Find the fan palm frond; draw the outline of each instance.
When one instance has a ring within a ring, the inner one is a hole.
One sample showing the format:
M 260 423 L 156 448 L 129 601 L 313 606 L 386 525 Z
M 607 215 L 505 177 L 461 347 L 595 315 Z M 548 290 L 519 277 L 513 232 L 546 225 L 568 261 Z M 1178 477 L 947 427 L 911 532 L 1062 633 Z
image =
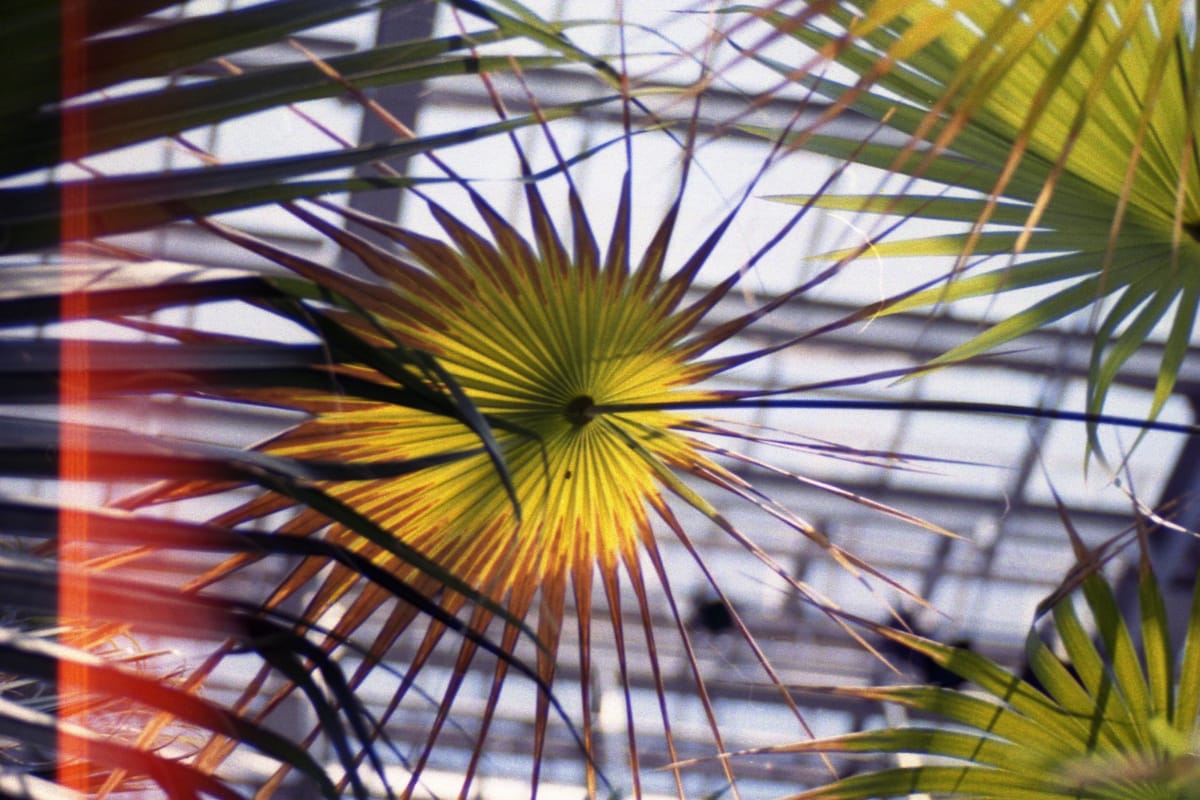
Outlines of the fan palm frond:
M 475 231 L 431 199 L 425 202 L 442 235 L 436 238 L 356 213 L 343 212 L 404 248 L 398 257 L 296 205 L 291 211 L 362 261 L 373 281 L 341 274 L 227 227 L 209 224 L 219 235 L 312 281 L 343 307 L 325 312 L 321 338 L 335 346 L 342 336 L 370 346 L 328 367 L 335 380 L 329 388 L 204 387 L 211 396 L 239 403 L 278 405 L 304 412 L 307 419 L 257 448 L 258 455 L 304 464 L 338 464 L 361 475 L 316 483 L 328 500 L 360 518 L 340 519 L 319 503 L 278 490 L 251 499 L 215 518 L 218 525 L 239 527 L 287 513 L 275 534 L 336 544 L 384 571 L 440 609 L 432 622 L 406 599 L 393 600 L 371 586 L 359 567 L 307 557 L 272 590 L 271 606 L 304 597 L 303 619 L 337 618 L 322 646 L 332 651 L 367 625 L 380 625 L 350 683 L 357 686 L 399 642 L 420 640 L 387 714 L 412 691 L 425 664 L 446 647 L 457 647 L 456 666 L 428 736 L 409 756 L 409 792 L 415 790 L 454 709 L 466 672 L 498 616 L 503 626 L 498 645 L 505 657 L 496 667 L 462 788 L 465 793 L 479 765 L 502 691 L 519 651 L 519 620 L 536 630 L 536 679 L 550 689 L 566 655 L 559 651 L 566 627 L 579 643 L 578 674 L 590 675 L 594 590 L 603 594 L 625 676 L 622 608 L 631 589 L 644 625 L 652 672 L 661 696 L 666 679 L 656 658 L 647 586 L 658 583 L 666 594 L 696 680 L 703 686 L 657 539 L 664 531 L 677 538 L 713 580 L 678 517 L 678 504 L 701 515 L 739 541 L 812 603 L 823 601 L 792 579 L 694 487 L 694 479 L 740 498 L 812 541 L 855 573 L 877 574 L 869 565 L 835 545 L 810 523 L 755 489 L 726 465 L 731 454 L 712 438 L 742 435 L 685 408 L 710 401 L 736 407 L 742 394 L 705 388 L 712 378 L 745 360 L 710 352 L 769 311 L 769 306 L 709 329 L 705 317 L 745 274 L 741 269 L 697 296 L 693 284 L 737 210 L 673 272 L 666 267 L 681 198 L 676 198 L 641 257 L 629 251 L 629 228 L 634 210 L 634 176 L 625 174 L 607 251 L 600 248 L 585 206 L 572 187 L 568 194 L 569 239 L 559 233 L 536 181 L 523 188 L 532 238 L 512 227 L 470 184 L 461 184 L 487 231 Z M 425 379 L 478 412 L 500 458 L 480 447 L 480 433 L 459 417 L 353 390 L 361 385 L 391 390 L 393 353 L 428 353 L 436 367 Z M 589 791 L 596 792 L 600 776 L 593 767 L 595 723 L 586 679 L 580 686 L 581 739 Z M 538 694 L 532 752 L 534 785 L 556 711 L 551 693 Z M 219 490 L 219 484 L 175 483 L 127 501 L 139 507 Z M 191 586 L 215 588 L 234 576 L 254 557 L 246 553 L 212 569 Z M 804 721 L 736 611 L 732 619 L 802 726 Z M 210 744 L 199 762 L 214 770 L 234 751 L 234 742 Z M 640 792 L 640 747 L 630 724 L 628 744 L 634 790 Z M 464 619 L 471 636 L 444 643 L 448 619 Z M 670 715 L 659 703 L 667 750 L 675 753 Z M 714 748 L 722 742 L 713 707 L 704 702 Z M 626 715 L 644 715 L 626 687 Z M 444 579 L 430 564 L 468 585 L 469 594 Z M 861 501 L 878 510 L 921 523 L 881 504 Z M 388 471 L 394 463 L 423 465 L 421 470 Z
M 904 756 L 908 764 L 864 772 L 797 794 L 794 798 L 876 798 L 928 793 L 938 797 L 1015 797 L 1043 800 L 1058 798 L 1195 798 L 1200 781 L 1200 761 L 1197 757 L 1198 706 L 1197 649 L 1200 645 L 1200 593 L 1195 594 L 1184 643 L 1171 641 L 1166 606 L 1149 562 L 1143 560 L 1139 572 L 1137 624 L 1126 621 L 1107 579 L 1085 568 L 1081 587 L 1091 619 L 1079 617 L 1074 602 L 1080 582 L 1074 581 L 1046 604 L 1063 651 L 1058 656 L 1034 626 L 1025 641 L 1031 676 L 1024 680 L 984 656 L 888 628 L 878 631 L 972 684 L 970 689 L 911 686 L 837 689 L 841 694 L 896 704 L 923 721 L 919 724 L 863 732 L 776 749 L 771 751 Z
M 1172 390 L 1200 302 L 1195 266 L 1200 258 L 1200 197 L 1196 159 L 1196 36 L 1181 2 L 1100 1 L 1008 2 L 965 3 L 822 3 L 798 13 L 744 8 L 818 53 L 807 66 L 824 59 L 844 69 L 808 70 L 762 58 L 776 70 L 834 99 L 835 105 L 887 123 L 903 140 L 862 145 L 820 125 L 795 140 L 795 145 L 884 170 L 905 180 L 883 183 L 871 195 L 826 195 L 811 201 L 821 207 L 910 220 L 961 224 L 958 233 L 873 239 L 852 252 L 877 257 L 947 257 L 955 264 L 944 280 L 884 301 L 863 314 L 890 313 L 1019 290 L 1044 290 L 1035 301 L 934 361 L 943 364 L 978 354 L 1089 308 L 1096 321 L 1088 398 L 1089 411 L 1098 411 L 1125 361 L 1163 325 L 1167 342 L 1148 416 L 1154 419 Z

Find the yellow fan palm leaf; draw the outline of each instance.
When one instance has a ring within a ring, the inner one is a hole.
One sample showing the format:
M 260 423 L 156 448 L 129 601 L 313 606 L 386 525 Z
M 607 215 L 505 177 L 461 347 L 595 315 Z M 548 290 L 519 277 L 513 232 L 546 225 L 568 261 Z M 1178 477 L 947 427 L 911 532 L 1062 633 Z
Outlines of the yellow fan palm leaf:
M 1196 89 L 1200 57 L 1190 11 L 1175 0 L 1060 0 L 1043 2 L 829 3 L 802 21 L 782 12 L 757 12 L 773 25 L 851 72 L 809 73 L 799 79 L 835 100 L 835 107 L 867 114 L 904 134 L 904 140 L 864 147 L 823 128 L 799 138 L 796 144 L 908 177 L 869 195 L 825 195 L 815 205 L 895 218 L 960 224 L 959 232 L 903 238 L 883 236 L 831 257 L 950 257 L 954 263 L 942 282 L 882 302 L 868 313 L 892 313 L 1018 290 L 1039 290 L 1038 298 L 947 353 L 936 364 L 966 359 L 1082 310 L 1092 314 L 1095 343 L 1088 396 L 1089 411 L 1098 412 L 1123 364 L 1162 327 L 1167 342 L 1148 417 L 1155 417 L 1170 394 L 1200 306 L 1200 180 L 1197 176 Z M 790 76 L 793 70 L 777 62 L 767 62 Z
M 690 359 L 685 339 L 693 325 L 661 303 L 663 287 L 638 280 L 638 272 L 576 269 L 562 251 L 545 258 L 521 246 L 506 254 L 444 215 L 441 219 L 458 247 L 399 230 L 421 278 L 380 288 L 360 286 L 358 300 L 372 312 L 372 325 L 350 322 L 361 336 L 379 340 L 381 333 L 434 356 L 492 425 L 516 494 L 510 497 L 485 452 L 400 478 L 334 487 L 330 490 L 390 530 L 405 531 L 409 542 L 456 574 L 466 574 L 499 598 L 560 568 L 573 575 L 632 556 L 648 531 L 647 500 L 659 496 L 657 466 L 721 471 L 678 426 L 682 420 L 669 412 L 595 413 L 597 405 L 633 403 L 661 404 L 714 397 L 693 387 L 707 372 Z M 478 447 L 477 434 L 461 422 L 410 408 L 344 398 L 336 411 L 323 406 L 312 419 L 267 445 L 267 452 L 299 459 L 364 462 L 419 458 Z
M 670 531 L 700 559 L 672 507 L 681 502 L 730 534 L 810 600 L 817 600 L 695 490 L 693 478 L 750 501 L 857 572 L 876 573 L 869 565 L 844 552 L 801 518 L 761 497 L 721 461 L 730 454 L 711 440 L 730 431 L 686 407 L 738 402 L 739 394 L 710 388 L 709 378 L 740 363 L 737 357 L 706 355 L 762 315 L 761 309 L 712 328 L 705 315 L 738 283 L 741 271 L 706 291 L 688 292 L 734 214 L 673 273 L 665 268 L 679 203 L 675 202 L 637 263 L 627 248 L 633 200 L 627 173 L 607 254 L 601 253 L 578 195 L 569 192 L 571 247 L 565 246 L 534 183 L 524 189 L 534 237 L 526 239 L 464 181 L 463 187 L 487 227 L 481 234 L 431 200 L 426 204 L 442 230 L 439 239 L 343 210 L 403 248 L 398 257 L 296 205 L 292 212 L 353 254 L 375 275 L 372 282 L 330 270 L 211 221 L 209 228 L 320 286 L 336 302 L 323 312 L 345 333 L 377 355 L 418 352 L 431 356 L 428 384 L 463 398 L 485 424 L 492 446 L 480 447 L 480 426 L 438 411 L 338 389 L 341 382 L 395 388 L 381 364 L 345 357 L 329 365 L 330 389 L 237 388 L 219 394 L 230 401 L 283 406 L 307 413 L 305 421 L 260 446 L 261 453 L 295 462 L 362 467 L 362 479 L 318 482 L 321 493 L 365 519 L 387 542 L 290 495 L 265 491 L 214 521 L 239 526 L 288 510 L 287 521 L 271 523 L 279 535 L 315 537 L 356 552 L 447 612 L 461 617 L 474 635 L 459 641 L 455 673 L 441 698 L 435 725 L 410 765 L 413 791 L 448 719 L 465 674 L 493 622 L 502 624 L 493 684 L 462 791 L 474 776 L 503 683 L 514 663 L 524 620 L 536 619 L 537 729 L 530 753 L 536 766 L 547 743 L 553 686 L 563 631 L 573 613 L 582 676 L 589 675 L 593 588 L 601 589 L 609 608 L 623 673 L 622 582 L 627 580 L 643 616 L 654 680 L 662 687 L 665 679 L 655 658 L 647 585 L 656 579 L 666 592 L 696 681 L 702 680 L 656 539 L 656 529 Z M 271 590 L 271 608 L 304 596 L 303 620 L 333 619 L 323 645 L 334 651 L 379 612 L 390 596 L 351 566 L 312 555 Z M 402 637 L 415 651 L 394 701 L 399 704 L 452 626 L 400 601 L 382 612 L 382 623 L 351 683 L 360 683 Z M 807 724 L 735 610 L 732 618 L 803 730 Z M 581 738 L 589 790 L 595 793 L 599 775 L 590 763 L 594 722 L 584 682 Z M 242 553 L 194 580 L 189 589 L 218 585 L 255 558 Z M 138 502 L 174 500 L 213 491 L 214 485 L 186 484 L 144 494 Z M 212 741 L 197 763 L 215 770 L 234 750 L 235 742 Z M 639 793 L 639 750 L 630 725 L 629 750 L 634 791 Z M 715 753 L 725 750 L 712 705 L 704 701 Z M 666 705 L 661 712 L 668 752 L 675 753 Z M 396 463 L 425 464 L 421 469 L 387 472 Z M 919 522 L 880 504 L 861 501 L 871 508 Z
M 1137 568 L 1137 608 L 1126 612 L 1089 551 L 1075 538 L 1082 561 L 1039 609 L 1051 624 L 1032 626 L 1026 638 L 1027 671 L 1019 676 L 984 655 L 881 627 L 880 633 L 972 684 L 968 691 L 934 685 L 855 687 L 825 690 L 894 704 L 914 715 L 906 724 L 773 748 L 770 752 L 867 754 L 903 757 L 898 766 L 866 769 L 831 783 L 793 794 L 793 800 L 910 797 L 919 792 L 942 798 L 1004 797 L 1049 800 L 1076 798 L 1193 800 L 1200 790 L 1200 761 L 1197 757 L 1198 710 L 1195 654 L 1200 621 L 1200 594 L 1192 598 L 1182 641 L 1172 641 L 1170 621 L 1160 584 L 1145 554 Z M 1057 635 L 1063 652 L 1058 655 L 1042 638 L 1048 630 Z M 1087 617 L 1078 615 L 1076 590 L 1086 599 Z M 1137 614 L 1140 632 L 1124 614 Z

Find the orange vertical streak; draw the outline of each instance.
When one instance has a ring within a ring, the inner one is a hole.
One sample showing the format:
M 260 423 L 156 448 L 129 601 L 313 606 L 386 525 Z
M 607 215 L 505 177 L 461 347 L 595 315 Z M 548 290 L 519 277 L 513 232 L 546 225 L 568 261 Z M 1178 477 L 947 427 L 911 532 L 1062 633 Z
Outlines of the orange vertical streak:
M 60 379 L 59 468 L 60 490 L 59 542 L 60 564 L 58 599 L 60 620 L 68 624 L 89 618 L 89 588 L 85 580 L 68 579 L 62 568 L 81 561 L 88 538 L 87 520 L 69 509 L 73 500 L 71 487 L 88 479 L 90 473 L 89 452 L 85 429 L 68 421 L 69 409 L 81 408 L 88 398 L 88 350 L 85 344 L 64 342 L 60 350 Z M 61 96 L 65 99 L 81 95 L 86 91 L 86 53 L 80 45 L 86 37 L 85 4 L 63 1 L 60 5 L 60 40 L 61 44 L 60 83 Z M 61 228 L 60 242 L 77 241 L 88 238 L 88 192 L 85 184 L 65 185 L 60 196 Z M 88 754 L 86 744 L 66 737 L 59 731 L 57 781 L 67 788 L 85 792 L 88 787 Z M 69 163 L 86 155 L 87 119 L 85 111 L 68 109 L 61 117 L 62 163 Z M 82 667 L 59 661 L 57 678 L 59 694 L 68 702 L 84 696 L 88 689 L 88 676 Z M 88 317 L 88 306 L 86 294 L 63 293 L 60 310 L 63 321 Z

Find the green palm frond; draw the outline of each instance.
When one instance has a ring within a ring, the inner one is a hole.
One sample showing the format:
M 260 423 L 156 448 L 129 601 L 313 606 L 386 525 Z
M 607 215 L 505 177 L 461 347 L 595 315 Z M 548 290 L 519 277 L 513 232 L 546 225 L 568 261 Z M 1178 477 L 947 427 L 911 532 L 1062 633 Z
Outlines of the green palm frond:
M 1022 2 L 983 1 L 941 3 L 839 2 L 815 5 L 799 15 L 745 8 L 838 66 L 809 72 L 762 57 L 763 62 L 834 100 L 836 106 L 882 121 L 905 138 L 862 145 L 821 126 L 795 139 L 796 146 L 878 168 L 909 180 L 885 183 L 872 195 L 826 195 L 813 201 L 820 207 L 909 220 L 960 223 L 960 232 L 907 238 L 885 237 L 827 257 L 948 257 L 955 264 L 943 283 L 885 301 L 866 313 L 892 313 L 1000 293 L 1037 288 L 1042 298 L 945 354 L 936 364 L 971 357 L 1080 311 L 1093 309 L 1096 338 L 1088 394 L 1088 410 L 1098 411 L 1124 362 L 1163 325 L 1167 342 L 1148 416 L 1153 419 L 1172 390 L 1200 305 L 1200 171 L 1197 167 L 1197 41 L 1184 4 L 1171 0 L 1066 0 Z
M 342 96 L 348 81 L 363 90 L 478 74 L 585 63 L 603 82 L 616 80 L 604 62 L 582 52 L 560 31 L 533 17 L 475 3 L 459 4 L 484 27 L 469 36 L 424 37 L 336 56 L 320 64 L 295 49 L 287 62 L 244 68 L 237 63 L 238 53 L 272 44 L 280 48 L 309 29 L 405 2 L 401 0 L 275 0 L 200 16 L 181 15 L 186 3 L 174 0 L 130 4 L 80 1 L 57 4 L 29 3 L 7 15 L 14 21 L 0 35 L 9 68 L 0 84 L 0 219 L 5 220 L 0 255 L 47 248 L 65 241 L 92 240 L 231 210 L 332 193 L 406 187 L 412 181 L 396 175 L 329 177 L 321 173 L 405 157 L 506 132 L 536 121 L 526 116 L 423 138 L 412 137 L 226 164 L 211 163 L 161 174 L 125 168 L 116 173 L 96 156 L 181 135 L 205 125 L 230 122 L 259 112 L 311 100 Z M 477 47 L 512 44 L 520 40 L 537 42 L 545 52 L 531 56 L 477 55 Z M 59 172 L 52 181 L 37 181 L 39 172 L 70 164 L 87 170 L 86 178 Z M 544 109 L 546 117 L 570 115 L 609 97 Z
M 1057 655 L 1034 626 L 1026 639 L 1026 657 L 1034 678 L 1025 681 L 984 656 L 885 627 L 878 631 L 973 685 L 964 691 L 925 685 L 834 689 L 845 695 L 899 705 L 923 722 L 909 726 L 874 730 L 770 749 L 774 752 L 907 756 L 909 764 L 860 773 L 793 796 L 848 800 L 927 793 L 940 798 L 996 797 L 1044 800 L 1079 798 L 1186 800 L 1200 796 L 1200 715 L 1196 657 L 1200 643 L 1200 591 L 1194 595 L 1185 642 L 1172 642 L 1160 587 L 1147 561 L 1139 571 L 1139 608 L 1136 623 L 1126 622 L 1109 583 L 1097 573 L 1083 579 L 1081 591 L 1090 615 L 1081 618 L 1075 607 L 1077 591 L 1060 592 L 1050 611 L 1062 652 Z

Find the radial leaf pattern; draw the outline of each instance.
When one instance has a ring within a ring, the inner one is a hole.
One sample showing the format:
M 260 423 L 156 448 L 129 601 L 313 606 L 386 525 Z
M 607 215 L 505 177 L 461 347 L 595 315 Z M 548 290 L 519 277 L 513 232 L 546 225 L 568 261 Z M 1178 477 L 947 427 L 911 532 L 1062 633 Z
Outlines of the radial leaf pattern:
M 695 441 L 675 429 L 683 420 L 669 412 L 595 413 L 597 405 L 712 399 L 712 394 L 688 389 L 708 372 L 693 361 L 685 340 L 697 317 L 671 311 L 664 286 L 644 279 L 658 264 L 648 262 L 632 273 L 624 263 L 599 267 L 595 251 L 582 253 L 586 266 L 579 269 L 556 241 L 546 240 L 547 253 L 535 253 L 499 217 L 486 213 L 503 251 L 437 210 L 451 245 L 407 231 L 392 231 L 409 250 L 413 263 L 395 265 L 387 293 L 361 286 L 359 298 L 388 336 L 434 355 L 492 425 L 516 491 L 516 505 L 496 477 L 495 467 L 484 454 L 405 477 L 335 490 L 390 530 L 409 531 L 409 540 L 456 572 L 459 565 L 500 596 L 563 566 L 582 572 L 632 555 L 648 529 L 644 502 L 657 494 L 659 466 L 718 468 L 698 453 Z M 363 461 L 416 458 L 479 446 L 476 434 L 458 421 L 397 406 L 353 401 L 340 410 L 327 411 L 271 444 L 270 452 L 302 459 Z M 379 334 L 360 326 L 363 336 Z
M 452 415 L 372 398 L 370 392 L 238 390 L 221 395 L 242 402 L 280 404 L 308 412 L 309 419 L 261 447 L 265 453 L 299 463 L 335 463 L 377 467 L 465 453 L 404 474 L 319 484 L 320 489 L 437 567 L 397 552 L 343 520 L 332 523 L 326 507 L 300 505 L 294 498 L 265 493 L 218 518 L 220 524 L 239 525 L 291 508 L 293 516 L 276 528 L 281 535 L 318 536 L 359 553 L 452 614 L 462 614 L 475 635 L 459 641 L 456 669 L 441 698 L 433 730 L 411 760 L 411 790 L 421 778 L 470 665 L 490 625 L 501 614 L 500 652 L 515 656 L 523 621 L 532 618 L 539 645 L 535 672 L 541 685 L 532 755 L 535 784 L 551 715 L 567 714 L 550 700 L 562 631 L 568 625 L 579 642 L 579 672 L 589 676 L 593 584 L 604 596 L 625 675 L 622 601 L 630 590 L 642 617 L 653 677 L 663 693 L 664 679 L 655 656 L 647 583 L 655 580 L 665 591 L 696 681 L 702 681 L 656 540 L 655 528 L 671 531 L 699 558 L 671 503 L 688 505 L 740 542 L 798 591 L 806 592 L 684 480 L 691 476 L 756 505 L 854 570 L 875 571 L 835 546 L 802 519 L 762 496 L 715 459 L 726 451 L 704 438 L 712 433 L 750 437 L 671 406 L 715 400 L 737 402 L 737 395 L 704 388 L 701 382 L 739 363 L 738 357 L 705 358 L 706 353 L 770 310 L 760 309 L 715 327 L 701 326 L 706 314 L 741 278 L 740 271 L 708 291 L 688 291 L 737 209 L 671 274 L 665 267 L 679 202 L 669 210 L 639 262 L 630 258 L 631 180 L 626 176 L 608 252 L 602 254 L 577 194 L 569 192 L 571 246 L 564 245 L 534 183 L 524 189 L 534 236 L 527 240 L 464 183 L 487 232 L 482 235 L 432 201 L 427 203 L 444 236 L 435 238 L 343 210 L 403 247 L 399 258 L 297 206 L 291 211 L 360 259 L 379 279 L 374 283 L 337 273 L 212 222 L 210 228 L 323 287 L 339 306 L 322 311 L 381 359 L 388 353 L 427 353 L 434 360 L 427 379 L 443 392 L 469 399 L 484 428 Z M 375 615 L 385 596 L 353 568 L 314 556 L 297 567 L 274 590 L 271 605 L 313 591 L 302 616 L 310 621 L 338 614 L 326 646 L 334 650 Z M 394 604 L 351 683 L 358 684 L 402 637 L 418 646 L 394 701 L 404 698 L 450 627 L 405 602 Z M 499 660 L 463 790 L 473 779 L 507 673 L 516 661 Z M 393 385 L 380 366 L 351 358 L 330 366 L 333 375 L 362 384 Z M 805 731 L 799 710 L 734 611 L 735 624 Z M 581 684 L 583 753 L 590 754 L 594 724 L 587 680 Z M 234 557 L 194 585 L 214 585 L 253 558 Z M 640 793 L 639 750 L 631 723 L 628 741 L 634 792 Z M 724 750 L 714 710 L 701 693 L 715 754 Z M 200 763 L 215 769 L 233 748 L 214 741 Z M 676 761 L 666 701 L 645 712 L 661 715 L 668 751 Z M 162 500 L 210 490 L 193 484 L 142 498 Z M 447 589 L 443 576 L 452 575 L 476 596 Z M 600 776 L 586 757 L 589 789 L 596 792 Z M 482 429 L 494 443 L 491 452 L 479 446 Z M 635 704 L 626 687 L 626 711 L 632 720 Z

